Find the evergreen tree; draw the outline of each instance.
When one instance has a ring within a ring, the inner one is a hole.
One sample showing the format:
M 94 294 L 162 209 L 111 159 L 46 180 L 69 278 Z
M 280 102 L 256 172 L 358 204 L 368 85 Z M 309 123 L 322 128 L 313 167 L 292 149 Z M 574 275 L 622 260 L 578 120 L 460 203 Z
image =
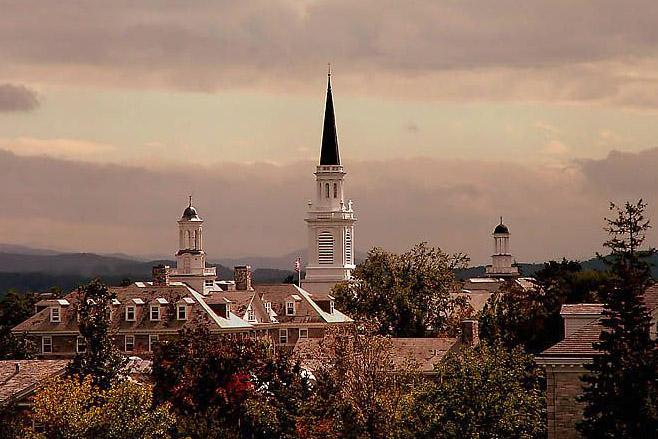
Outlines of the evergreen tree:
M 582 378 L 586 385 L 582 399 L 585 403 L 584 420 L 577 426 L 586 438 L 633 438 L 642 439 L 655 437 L 658 430 L 658 414 L 656 409 L 658 386 L 656 343 L 650 338 L 651 318 L 644 301 L 644 291 L 652 282 L 648 263 L 643 259 L 654 253 L 654 249 L 642 250 L 646 232 L 651 226 L 644 216 L 645 203 L 641 199 L 635 204 L 627 202 L 622 208 L 611 203 L 610 209 L 616 213 L 616 218 L 606 219 L 610 239 L 604 244 L 612 253 L 605 259 L 610 266 L 610 279 L 603 292 L 606 303 L 601 321 L 603 330 L 595 347 L 600 353 L 587 368 L 591 373 Z
M 93 377 L 94 383 L 105 390 L 114 382 L 122 377 L 128 360 L 115 345 L 113 336 L 111 332 L 111 303 L 115 296 L 99 280 L 94 280 L 89 283 L 78 287 L 76 310 L 78 314 L 80 335 L 85 338 L 86 346 L 85 352 L 77 354 L 68 366 L 68 372 L 82 378 L 89 375 Z

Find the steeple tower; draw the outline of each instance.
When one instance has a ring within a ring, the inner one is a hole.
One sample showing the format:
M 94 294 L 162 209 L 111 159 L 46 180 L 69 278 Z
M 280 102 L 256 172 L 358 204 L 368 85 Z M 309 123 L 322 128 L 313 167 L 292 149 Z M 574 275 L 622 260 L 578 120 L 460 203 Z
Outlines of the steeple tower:
M 509 245 L 510 233 L 508 227 L 503 224 L 503 219 L 501 215 L 500 222 L 495 228 L 493 233 L 494 243 L 494 253 L 492 256 L 492 264 L 485 267 L 485 274 L 502 277 L 515 277 L 520 275 L 518 267 L 512 265 L 512 256 Z
M 354 229 L 355 219 L 351 200 L 345 202 L 344 189 L 345 172 L 340 162 L 335 116 L 331 84 L 331 72 L 329 71 L 320 160 L 319 166 L 316 167 L 316 187 L 315 202 L 309 202 L 309 208 L 306 220 L 308 229 L 308 263 L 303 288 L 314 293 L 328 293 L 333 285 L 351 279 L 351 270 L 355 269 L 353 249 Z
M 178 223 L 179 227 L 179 249 L 176 254 L 176 268 L 171 271 L 170 279 L 173 281 L 178 281 L 186 283 L 198 292 L 203 294 L 208 287 L 212 287 L 216 276 L 216 271 L 215 267 L 206 267 L 206 263 L 205 258 L 206 254 L 203 248 L 203 222 L 196 209 L 192 204 L 192 197 L 190 194 L 188 207 L 184 211 Z

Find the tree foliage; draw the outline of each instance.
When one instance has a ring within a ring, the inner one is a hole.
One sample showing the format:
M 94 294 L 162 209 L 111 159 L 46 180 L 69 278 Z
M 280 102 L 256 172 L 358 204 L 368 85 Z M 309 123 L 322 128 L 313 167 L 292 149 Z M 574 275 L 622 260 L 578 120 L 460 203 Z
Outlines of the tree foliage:
M 27 359 L 32 358 L 36 350 L 35 345 L 24 335 L 13 334 L 11 331 L 12 328 L 28 318 L 33 314 L 34 305 L 37 300 L 37 296 L 33 294 L 26 294 L 20 293 L 14 290 L 10 290 L 6 295 L 0 298 L 0 360 L 15 359 Z
M 541 388 L 540 372 L 533 359 L 519 347 L 511 349 L 501 344 L 490 345 L 481 344 L 475 347 L 468 347 L 457 353 L 453 353 L 436 365 L 437 379 L 427 382 L 410 396 L 404 414 L 404 425 L 398 437 L 420 439 L 477 439 L 494 438 L 517 439 L 543 439 L 546 433 L 544 399 Z
M 458 324 L 461 317 L 469 311 L 465 298 L 453 298 L 451 292 L 455 290 L 456 281 L 454 274 L 455 269 L 465 267 L 468 260 L 463 254 L 449 255 L 436 248 L 428 247 L 426 243 L 420 243 L 404 254 L 389 253 L 380 248 L 370 250 L 366 259 L 352 272 L 355 281 L 335 286 L 334 291 L 338 307 L 346 311 L 350 316 L 367 320 L 375 323 L 380 334 L 398 337 L 421 337 L 442 334 L 455 335 L 458 331 Z
M 26 439 L 158 439 L 170 437 L 169 432 L 175 421 L 168 403 L 153 406 L 152 387 L 127 380 L 111 383 L 107 389 L 102 389 L 95 384 L 92 375 L 81 380 L 76 377 L 55 377 L 48 382 L 34 395 L 32 417 L 35 424 L 42 426 L 43 431 L 38 432 L 28 428 L 24 435 Z
M 564 259 L 560 262 L 552 261 L 544 264 L 544 268 L 535 274 L 535 284 L 533 288 L 525 289 L 513 283 L 508 283 L 491 297 L 485 306 L 479 319 L 482 338 L 490 343 L 499 340 L 511 347 L 521 344 L 530 352 L 538 353 L 561 340 L 562 331 L 561 306 L 567 303 L 598 302 L 600 290 L 609 278 L 605 272 L 589 270 L 584 272 L 580 263 Z
M 404 398 L 421 379 L 413 363 L 396 362 L 390 338 L 360 330 L 355 326 L 345 330 L 333 329 L 324 339 L 317 350 L 310 355 L 317 367 L 314 373 L 317 380 L 314 394 L 308 402 L 303 417 L 300 421 L 300 437 L 304 439 L 337 438 L 380 439 L 396 437 Z
M 110 316 L 112 301 L 116 296 L 108 290 L 108 288 L 96 279 L 88 284 L 78 287 L 77 294 L 76 310 L 78 317 L 80 335 L 85 338 L 86 346 L 85 352 L 77 354 L 68 366 L 68 373 L 81 377 L 91 376 L 95 384 L 107 389 L 115 381 L 123 377 L 128 360 L 115 345 L 111 328 L 111 320 Z
M 584 420 L 577 426 L 585 438 L 641 438 L 654 437 L 658 429 L 658 359 L 656 342 L 651 338 L 651 317 L 644 301 L 644 292 L 652 282 L 649 266 L 644 259 L 654 253 L 653 249 L 642 249 L 650 224 L 644 216 L 646 204 L 640 200 L 635 204 L 627 202 L 621 207 L 611 203 L 610 208 L 616 215 L 612 219 L 606 218 L 607 228 L 610 238 L 604 245 L 612 252 L 605 260 L 610 266 L 610 278 L 604 292 L 605 305 L 601 322 L 603 329 L 595 347 L 600 353 L 587 368 L 591 373 L 583 377 L 586 387 L 582 399 L 585 403 Z
M 261 341 L 252 339 L 236 340 L 220 336 L 213 336 L 203 325 L 194 330 L 184 330 L 177 341 L 159 343 L 154 356 L 153 372 L 156 400 L 161 401 L 170 401 L 179 417 L 179 432 L 194 438 L 295 438 L 297 418 L 303 401 L 308 397 L 310 389 L 308 381 L 303 377 L 299 366 L 283 353 L 271 354 L 268 345 Z

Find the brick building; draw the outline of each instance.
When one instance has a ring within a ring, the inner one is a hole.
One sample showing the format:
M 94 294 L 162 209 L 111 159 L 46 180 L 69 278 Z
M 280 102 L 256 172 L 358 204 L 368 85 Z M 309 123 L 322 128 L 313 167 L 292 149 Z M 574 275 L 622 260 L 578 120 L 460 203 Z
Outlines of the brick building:
M 583 392 L 583 384 L 580 377 L 587 372 L 585 366 L 592 361 L 597 352 L 592 345 L 598 341 L 603 327 L 600 322 L 603 305 L 599 304 L 568 304 L 562 306 L 561 311 L 564 337 L 561 341 L 542 352 L 537 358 L 537 362 L 545 368 L 547 385 L 546 395 L 548 420 L 548 439 L 577 439 L 581 437 L 575 428 L 576 423 L 582 419 L 583 405 L 576 400 Z M 646 289 L 645 296 L 645 301 L 652 317 L 652 327 L 655 328 L 658 320 L 658 284 Z

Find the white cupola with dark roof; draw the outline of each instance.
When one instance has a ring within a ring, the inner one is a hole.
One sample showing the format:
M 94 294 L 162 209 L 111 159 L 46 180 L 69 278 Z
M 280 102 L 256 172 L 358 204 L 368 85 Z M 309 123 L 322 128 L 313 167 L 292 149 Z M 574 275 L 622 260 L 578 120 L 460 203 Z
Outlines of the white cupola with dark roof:
M 492 256 L 492 264 L 485 267 L 485 274 L 502 277 L 515 277 L 520 275 L 518 267 L 513 266 L 513 258 L 510 252 L 510 244 L 509 246 L 510 233 L 508 227 L 503 224 L 503 220 L 501 216 L 500 222 L 495 228 L 493 233 L 494 243 L 494 252 Z
M 354 227 L 355 219 L 351 200 L 346 200 L 344 194 L 344 182 L 346 174 L 340 161 L 331 84 L 331 73 L 329 73 L 320 158 L 320 162 L 315 171 L 316 180 L 315 201 L 310 203 L 306 220 L 308 228 L 308 262 L 303 286 L 308 292 L 328 293 L 333 285 L 351 279 L 351 272 L 354 268 Z
M 171 271 L 170 278 L 173 281 L 179 281 L 184 282 L 200 293 L 213 286 L 216 275 L 216 271 L 215 267 L 206 267 L 206 263 L 205 258 L 206 254 L 203 248 L 203 221 L 198 214 L 197 210 L 192 204 L 192 198 L 190 195 L 189 203 L 182 216 L 178 221 L 179 229 L 179 248 L 176 254 L 176 268 Z

